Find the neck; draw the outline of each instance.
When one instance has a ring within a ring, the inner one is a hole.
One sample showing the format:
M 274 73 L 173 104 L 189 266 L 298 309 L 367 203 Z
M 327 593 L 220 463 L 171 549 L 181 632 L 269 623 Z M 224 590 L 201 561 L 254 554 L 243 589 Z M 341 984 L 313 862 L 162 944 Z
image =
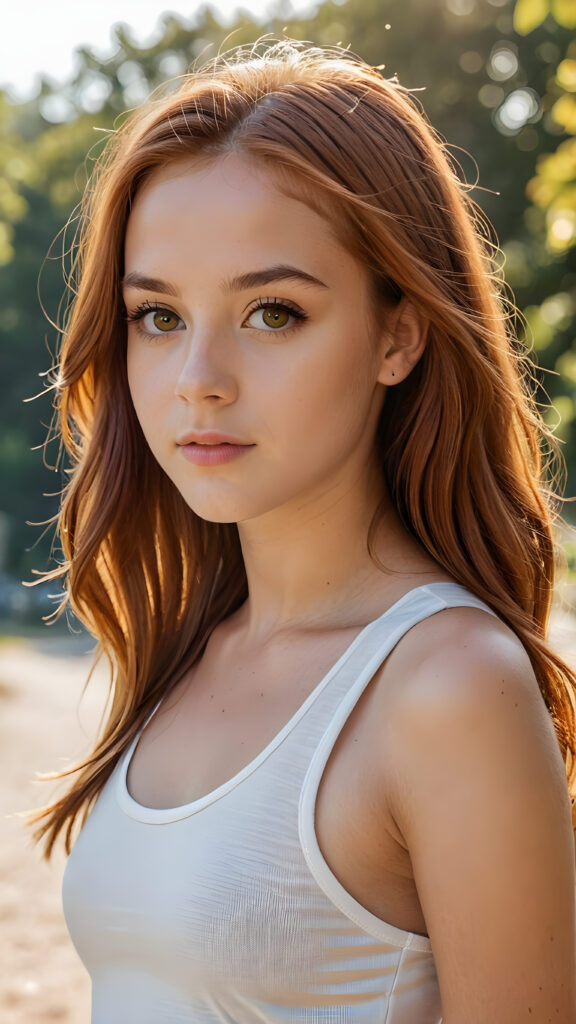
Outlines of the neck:
M 248 582 L 249 597 L 242 610 L 242 624 L 246 639 L 257 644 L 286 629 L 344 626 L 371 615 L 376 594 L 382 595 L 388 580 L 397 586 L 397 577 L 387 574 L 373 559 L 368 550 L 368 534 L 371 521 L 379 505 L 382 511 L 375 537 L 375 554 L 386 569 L 413 572 L 414 557 L 422 559 L 418 549 L 399 522 L 379 478 L 366 480 L 362 487 L 336 487 L 318 499 L 291 511 L 277 510 L 261 518 L 240 523 L 238 527 Z

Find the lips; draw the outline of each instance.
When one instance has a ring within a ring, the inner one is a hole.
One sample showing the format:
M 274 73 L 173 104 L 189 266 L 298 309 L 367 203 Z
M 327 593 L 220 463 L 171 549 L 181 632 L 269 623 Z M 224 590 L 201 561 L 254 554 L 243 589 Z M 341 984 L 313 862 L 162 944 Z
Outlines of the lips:
M 199 467 L 221 467 L 247 454 L 254 445 L 237 442 L 229 439 L 223 440 L 207 440 L 205 435 L 202 440 L 193 439 L 179 442 L 179 452 L 189 462 Z
M 240 439 L 230 435 L 218 432 L 209 431 L 203 432 L 190 432 L 182 436 L 177 439 L 177 444 L 181 446 L 195 445 L 205 447 L 223 445 L 250 446 L 250 442 L 244 442 Z

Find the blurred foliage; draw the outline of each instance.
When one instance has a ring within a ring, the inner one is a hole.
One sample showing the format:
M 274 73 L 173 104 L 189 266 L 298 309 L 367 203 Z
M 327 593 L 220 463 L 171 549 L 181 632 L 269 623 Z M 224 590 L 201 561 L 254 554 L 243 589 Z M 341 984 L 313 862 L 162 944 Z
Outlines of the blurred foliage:
M 567 48 L 565 57 L 558 64 L 547 85 L 547 92 L 543 100 L 550 112 L 551 119 L 573 137 L 561 142 L 553 154 L 540 156 L 537 162 L 535 177 L 528 183 L 527 195 L 534 205 L 546 212 L 547 247 L 552 251 L 563 252 L 576 245 L 576 137 L 576 48 L 576 40 L 572 39 Z M 514 29 L 523 36 L 533 31 L 550 15 L 561 25 L 568 29 L 576 29 L 576 0 L 517 0 L 514 12 Z
M 576 0 L 328 0 L 308 19 L 286 17 L 286 0 L 279 0 L 277 9 L 264 24 L 241 11 L 232 30 L 224 29 L 211 9 L 203 8 L 189 25 L 173 15 L 164 15 L 155 42 L 140 46 L 128 25 L 115 26 L 113 52 L 104 60 L 86 48 L 78 50 L 75 76 L 63 84 L 44 78 L 35 97 L 17 105 L 0 92 L 0 345 L 3 369 L 0 411 L 0 468 L 4 485 L 0 515 L 10 534 L 4 557 L 5 569 L 27 573 L 48 563 L 51 530 L 30 550 L 42 529 L 26 527 L 25 520 L 43 521 L 55 512 L 56 498 L 42 498 L 42 491 L 56 493 L 64 481 L 60 467 L 50 473 L 33 447 L 41 445 L 51 413 L 49 392 L 30 405 L 23 400 L 44 388 L 42 374 L 52 366 L 63 288 L 62 263 L 74 232 L 74 223 L 62 229 L 78 202 L 96 157 L 122 112 L 139 104 L 160 83 L 184 74 L 193 62 L 272 32 L 327 45 L 342 43 L 414 91 L 431 122 L 449 142 L 476 199 L 494 223 L 504 253 L 506 278 L 525 317 L 527 344 L 534 349 L 540 400 L 553 403 L 546 415 L 561 440 L 569 471 L 568 493 L 576 491 L 576 341 L 573 318 L 576 307 L 576 100 Z M 44 460 L 56 467 L 58 450 L 48 447 Z M 53 323 L 43 317 L 42 304 Z

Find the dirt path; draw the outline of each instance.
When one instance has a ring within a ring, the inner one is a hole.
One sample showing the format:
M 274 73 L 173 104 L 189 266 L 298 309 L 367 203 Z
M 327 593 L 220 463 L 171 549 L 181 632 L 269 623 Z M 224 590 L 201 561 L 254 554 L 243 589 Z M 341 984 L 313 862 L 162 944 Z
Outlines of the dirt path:
M 2 785 L 0 792 L 0 1021 L 4 1024 L 47 1024 L 53 1022 L 84 1024 L 90 1020 L 90 981 L 69 940 L 61 909 L 60 886 L 66 857 L 60 850 L 50 865 L 41 859 L 39 848 L 34 846 L 21 818 L 6 816 L 47 803 L 55 789 L 55 783 L 33 781 L 34 771 L 49 772 L 65 767 L 66 762 L 85 751 L 96 729 L 105 693 L 103 672 L 98 675 L 78 709 L 78 700 L 91 658 L 81 652 L 87 645 L 48 637 L 42 642 L 5 642 L 0 645 L 0 758 Z
M 65 857 L 59 850 L 50 866 L 40 859 L 39 849 L 33 846 L 22 819 L 9 815 L 47 803 L 55 784 L 32 781 L 33 772 L 54 771 L 85 751 L 94 735 L 105 696 L 105 672 L 97 673 L 79 707 L 79 697 L 90 663 L 86 641 L 56 638 L 48 633 L 43 641 L 0 641 L 0 878 L 0 1021 L 4 1024 L 88 1024 L 90 1017 L 90 985 L 88 977 L 71 944 L 62 915 L 60 890 Z M 576 662 L 576 623 L 569 615 L 557 613 L 554 622 L 555 645 Z

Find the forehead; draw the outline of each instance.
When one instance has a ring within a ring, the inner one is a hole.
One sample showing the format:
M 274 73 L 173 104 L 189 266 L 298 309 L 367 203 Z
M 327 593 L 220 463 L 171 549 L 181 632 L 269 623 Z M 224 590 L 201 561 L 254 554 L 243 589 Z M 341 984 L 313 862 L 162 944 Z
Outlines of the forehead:
M 345 247 L 340 243 L 335 226 L 330 220 L 291 194 L 266 166 L 232 153 L 210 160 L 183 160 L 156 171 L 147 179 L 134 200 L 126 231 L 126 261 L 129 262 L 147 250 L 168 251 L 177 239 L 185 240 L 190 257 L 203 252 L 206 258 L 227 249 L 230 255 L 249 257 L 251 251 L 258 249 L 262 255 L 283 252 L 286 258 L 290 252 L 308 250 L 312 258 L 324 253 L 335 259 L 346 256 Z

